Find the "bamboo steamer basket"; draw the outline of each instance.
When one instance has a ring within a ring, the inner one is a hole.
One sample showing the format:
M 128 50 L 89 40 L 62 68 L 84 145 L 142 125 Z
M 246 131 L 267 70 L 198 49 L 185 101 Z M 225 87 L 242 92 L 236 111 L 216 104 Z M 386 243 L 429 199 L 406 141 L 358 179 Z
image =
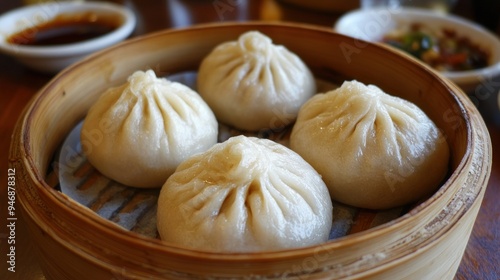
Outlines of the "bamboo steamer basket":
M 333 32 L 324 28 L 287 23 L 250 22 L 201 25 L 185 29 L 167 30 L 127 41 L 93 55 L 63 71 L 51 80 L 33 99 L 17 123 L 10 152 L 11 163 L 20 172 L 17 191 L 24 218 L 37 249 L 42 269 L 48 279 L 279 279 L 453 279 L 466 246 L 487 185 L 491 166 L 491 142 L 486 128 L 477 110 L 459 88 L 429 68 L 408 56 L 384 46 L 356 40 Z M 337 82 L 347 79 L 353 79 L 377 85 L 386 91 L 414 102 L 430 116 L 446 136 L 451 151 L 450 170 L 447 179 L 432 196 L 413 206 L 406 214 L 382 225 L 330 241 L 317 246 L 289 250 L 257 253 L 211 253 L 186 249 L 126 230 L 107 220 L 63 194 L 55 188 L 57 181 L 50 172 L 54 155 L 69 131 L 84 118 L 87 111 L 105 89 L 122 83 L 136 70 L 155 69 L 157 73 L 175 73 L 190 70 L 196 70 L 204 56 L 219 43 L 235 39 L 242 33 L 250 30 L 258 30 L 268 35 L 278 44 L 283 44 L 302 58 L 317 76 Z

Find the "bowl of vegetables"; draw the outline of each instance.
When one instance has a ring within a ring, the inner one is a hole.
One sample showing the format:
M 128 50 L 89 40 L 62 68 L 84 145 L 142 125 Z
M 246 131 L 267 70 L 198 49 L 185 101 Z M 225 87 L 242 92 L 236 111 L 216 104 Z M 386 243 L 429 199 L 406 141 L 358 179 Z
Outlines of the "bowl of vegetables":
M 393 47 L 426 64 L 459 86 L 465 91 L 487 119 L 493 119 L 500 124 L 500 112 L 497 106 L 491 107 L 496 102 L 489 102 L 496 100 L 500 90 L 500 39 L 488 30 L 473 22 L 455 15 L 447 15 L 423 9 L 411 8 L 376 8 L 372 9 L 355 10 L 346 14 L 337 21 L 334 28 L 337 32 L 352 37 L 352 41 L 348 42 L 343 46 L 346 55 L 355 55 L 363 50 L 364 41 L 379 42 Z

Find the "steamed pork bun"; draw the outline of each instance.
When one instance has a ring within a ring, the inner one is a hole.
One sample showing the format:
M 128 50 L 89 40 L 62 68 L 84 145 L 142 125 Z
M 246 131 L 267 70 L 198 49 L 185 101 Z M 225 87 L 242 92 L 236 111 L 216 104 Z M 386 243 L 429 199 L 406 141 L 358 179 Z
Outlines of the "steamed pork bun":
M 203 60 L 198 72 L 198 91 L 213 110 L 219 121 L 241 130 L 256 131 L 263 129 L 275 129 L 291 123 L 295 120 L 300 106 L 316 92 L 316 85 L 312 73 L 300 58 L 283 46 L 273 44 L 270 38 L 256 31 L 251 31 L 241 35 L 238 40 L 224 43 L 218 46 Z
M 417 200 L 435 191 L 447 173 L 449 150 L 447 143 L 436 126 L 419 107 L 405 100 L 387 94 L 377 87 L 372 85 L 367 86 L 356 81 L 346 82 L 338 89 L 314 97 L 302 107 L 291 134 L 290 143 L 292 149 L 298 153 L 314 167 L 322 176 L 330 191 L 332 199 L 355 206 L 374 209 L 389 208 L 406 204 Z
M 157 224 L 159 233 L 162 240 L 193 249 L 214 252 L 251 252 L 286 249 L 314 245 L 327 241 L 332 224 L 332 203 L 327 189 L 319 174 L 297 154 L 284 146 L 270 140 L 241 136 L 236 136 L 186 160 L 167 181 L 161 190 L 158 202 Z
M 104 175 L 125 185 L 144 188 L 161 187 L 169 176 L 173 173 L 180 162 L 193 154 L 205 151 L 217 142 L 218 125 L 214 115 L 209 107 L 196 92 L 181 84 L 156 77 L 153 70 L 145 72 L 139 71 L 130 76 L 127 82 L 120 86 L 107 90 L 90 109 L 84 121 L 81 134 L 82 148 L 91 164 Z

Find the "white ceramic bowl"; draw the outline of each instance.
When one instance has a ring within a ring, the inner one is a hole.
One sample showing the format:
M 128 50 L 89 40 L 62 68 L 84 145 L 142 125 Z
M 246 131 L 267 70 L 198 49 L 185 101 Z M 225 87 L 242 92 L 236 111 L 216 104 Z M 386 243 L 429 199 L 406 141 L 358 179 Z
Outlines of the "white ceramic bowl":
M 375 42 L 379 42 L 387 32 L 391 31 L 400 26 L 406 26 L 412 23 L 421 23 L 427 27 L 432 28 L 438 31 L 444 28 L 448 28 L 456 31 L 458 36 L 470 38 L 470 40 L 489 51 L 491 56 L 489 66 L 478 70 L 447 72 L 440 73 L 462 88 L 469 96 L 478 107 L 495 99 L 500 89 L 500 39 L 489 31 L 477 24 L 457 16 L 440 14 L 429 10 L 410 8 L 378 8 L 376 9 L 369 9 L 357 10 L 350 12 L 339 18 L 334 27 L 337 32 L 359 39 Z M 354 40 L 351 42 L 346 42 L 346 47 L 352 46 L 348 51 L 354 54 L 358 51 L 362 51 L 363 45 L 362 41 L 358 40 Z
M 123 6 L 115 4 L 103 2 L 54 2 L 42 4 L 27 6 L 7 12 L 0 17 L 0 51 L 14 57 L 27 66 L 38 71 L 50 73 L 55 73 L 95 51 L 105 48 L 123 40 L 128 37 L 135 28 L 136 20 L 135 15 L 127 8 Z M 34 46 L 11 44 L 7 40 L 11 35 L 29 28 L 35 28 L 41 24 L 49 21 L 62 14 L 81 13 L 92 12 L 98 15 L 111 16 L 115 16 L 119 19 L 120 25 L 114 30 L 99 37 L 75 43 L 61 45 L 45 46 Z

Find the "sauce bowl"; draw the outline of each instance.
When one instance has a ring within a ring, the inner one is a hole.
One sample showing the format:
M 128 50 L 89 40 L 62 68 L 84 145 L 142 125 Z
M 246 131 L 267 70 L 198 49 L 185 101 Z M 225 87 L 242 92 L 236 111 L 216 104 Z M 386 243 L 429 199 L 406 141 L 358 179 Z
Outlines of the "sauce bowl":
M 500 124 L 500 112 L 495 101 L 500 90 L 500 38 L 480 25 L 458 16 L 441 14 L 430 10 L 414 8 L 375 8 L 355 10 L 344 15 L 335 23 L 334 30 L 339 33 L 350 36 L 354 38 L 350 44 L 355 47 L 354 52 L 362 51 L 364 45 L 363 41 L 380 42 L 387 33 L 415 23 L 437 31 L 445 29 L 455 31 L 458 38 L 467 38 L 473 43 L 489 52 L 489 66 L 478 69 L 462 71 L 444 71 L 439 73 L 459 86 L 471 99 L 486 120 Z
M 135 15 L 127 8 L 116 4 L 100 2 L 55 2 L 22 7 L 3 14 L 0 18 L 0 51 L 15 58 L 27 66 L 38 71 L 52 74 L 58 72 L 69 65 L 96 51 L 110 46 L 127 38 L 135 28 L 136 20 Z M 45 26 L 52 24 L 60 17 L 76 17 L 88 14 L 95 19 L 105 17 L 115 23 L 116 28 L 102 35 L 84 40 L 62 44 L 32 45 L 12 43 L 9 39 L 16 34 L 26 41 Z

